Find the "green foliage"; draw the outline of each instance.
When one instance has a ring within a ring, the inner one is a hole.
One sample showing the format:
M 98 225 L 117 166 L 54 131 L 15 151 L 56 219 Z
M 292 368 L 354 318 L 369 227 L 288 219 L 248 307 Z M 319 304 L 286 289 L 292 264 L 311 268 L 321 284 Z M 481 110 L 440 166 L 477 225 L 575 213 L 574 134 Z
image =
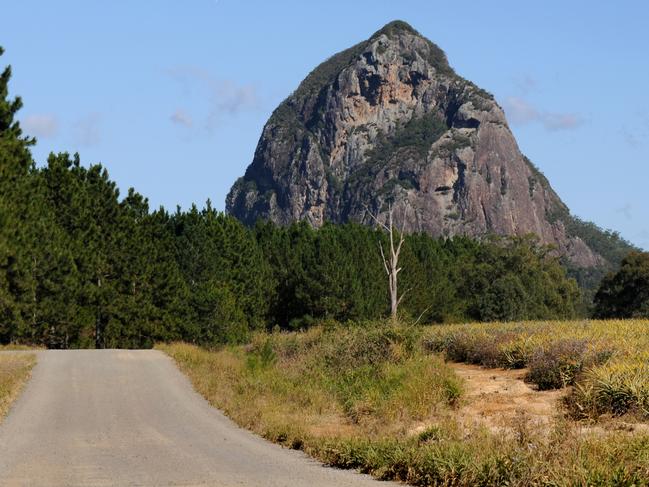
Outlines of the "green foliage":
M 234 218 L 215 211 L 208 200 L 206 207 L 200 212 L 194 205 L 187 214 L 177 211 L 170 221 L 176 258 L 190 295 L 190 321 L 201 329 L 199 342 L 226 342 L 230 336 L 238 341 L 245 339 L 245 330 L 254 330 L 264 326 L 268 307 L 268 290 L 272 285 L 270 278 L 270 270 L 251 232 Z M 223 332 L 216 332 L 215 327 Z
M 595 316 L 602 318 L 649 318 L 649 253 L 643 252 L 632 252 L 623 259 L 619 270 L 615 273 L 609 273 L 602 281 L 594 300 L 595 310 Z
M 275 365 L 277 361 L 277 355 L 274 350 L 272 341 L 268 339 L 257 349 L 256 349 L 247 355 L 246 360 L 246 366 L 249 371 L 254 372 L 266 370 Z
M 390 38 L 394 38 L 404 33 L 420 37 L 425 40 L 425 46 L 423 50 L 418 50 L 417 54 L 427 61 L 430 65 L 434 67 L 439 74 L 456 75 L 449 65 L 445 52 L 435 44 L 422 36 L 417 30 L 404 21 L 397 20 L 389 23 L 372 35 L 368 42 L 371 42 L 381 35 L 385 35 Z
M 591 222 L 586 222 L 575 216 L 570 214 L 569 210 L 556 196 L 554 207 L 547 217 L 550 222 L 562 222 L 568 235 L 572 237 L 577 237 L 584 241 L 589 248 L 604 258 L 606 262 L 601 266 L 593 268 L 579 268 L 565 262 L 570 275 L 576 279 L 581 287 L 588 292 L 596 289 L 602 277 L 608 270 L 618 267 L 622 260 L 630 251 L 637 250 L 633 245 L 621 237 L 618 232 L 603 229 Z M 524 158 L 533 175 L 528 179 L 531 197 L 537 184 L 554 194 L 547 179 L 538 168 L 528 158 Z
M 425 156 L 431 146 L 448 128 L 445 121 L 435 112 L 430 112 L 420 117 L 414 117 L 403 125 L 396 128 L 394 134 L 389 135 L 379 134 L 374 147 L 366 155 L 366 164 L 378 170 L 386 165 L 390 160 L 399 150 L 408 148 L 414 150 L 420 156 Z
M 563 225 L 568 236 L 581 239 L 590 249 L 605 259 L 601 264 L 591 267 L 580 267 L 564 259 L 562 263 L 571 278 L 575 279 L 582 291 L 582 298 L 578 306 L 578 313 L 582 316 L 589 316 L 593 314 L 593 300 L 600 283 L 607 273 L 618 268 L 624 257 L 630 252 L 638 249 L 620 236 L 617 232 L 603 229 L 591 222 L 586 222 L 575 216 L 570 214 L 569 209 L 563 204 L 552 190 L 548 181 L 539 169 L 528 159 L 524 158 L 533 175 L 528 178 L 530 198 L 534 195 L 535 188 L 539 185 L 555 197 L 552 209 L 546 216 L 551 223 L 559 222 Z
M 22 102 L 8 99 L 9 67 L 0 78 L 0 343 L 25 342 L 56 348 L 95 347 L 149 347 L 159 340 L 180 340 L 212 346 L 247 341 L 254 332 L 264 328 L 305 329 L 322 320 L 359 321 L 384 318 L 388 310 L 388 284 L 378 246 L 388 238 L 383 233 L 361 225 L 327 225 L 317 230 L 301 222 L 283 228 L 263 222 L 251 229 L 230 216 L 215 211 L 211 205 L 168 214 L 163 208 L 152 212 L 146 199 L 131 188 L 123 198 L 102 165 L 83 166 L 78 155 L 51 154 L 46 165 L 37 168 L 28 149 L 34 140 L 24 136 L 14 117 Z M 403 316 L 424 323 L 448 321 L 564 317 L 574 314 L 576 288 L 548 252 L 529 239 L 474 241 L 465 238 L 435 239 L 425 235 L 408 235 L 402 255 Z M 435 113 L 414 118 L 383 139 L 368 166 L 381 166 L 400 150 L 424 152 L 448 127 Z M 309 80 L 316 88 L 328 80 L 326 70 Z M 332 59 L 334 73 L 354 52 Z M 406 174 L 392 183 L 407 188 L 413 184 Z M 407 27 L 395 23 L 386 30 L 386 35 Z
M 562 218 L 568 235 L 578 237 L 582 240 L 594 251 L 606 259 L 612 266 L 616 267 L 629 252 L 637 249 L 631 244 L 620 236 L 618 232 L 608 230 L 604 230 L 593 223 L 584 221 L 577 217 L 571 216 Z
M 377 242 L 380 235 L 372 229 L 356 225 L 325 225 L 321 230 L 314 230 L 305 223 L 294 224 L 289 227 L 277 227 L 268 223 L 259 223 L 254 230 L 260 247 L 272 269 L 274 287 L 270 293 L 270 323 L 286 327 L 291 323 L 294 328 L 309 324 L 309 318 L 331 318 L 343 321 L 349 319 L 360 319 L 381 315 L 386 307 L 386 287 Z
M 436 239 L 424 234 L 407 235 L 400 263 L 405 270 L 401 275 L 401 287 L 407 292 L 401 308 L 403 314 L 424 323 L 469 320 L 564 318 L 575 316 L 579 293 L 574 281 L 570 280 L 556 258 L 530 238 L 496 239 L 480 243 L 467 238 Z M 377 244 L 387 237 L 380 232 L 358 225 L 327 225 L 316 231 L 303 222 L 284 228 L 260 222 L 255 229 L 258 241 L 272 269 L 274 286 L 273 301 L 270 306 L 269 323 L 292 329 L 304 328 L 321 319 L 350 320 L 365 320 L 381 318 L 387 313 L 387 281 Z
M 468 297 L 465 312 L 469 318 L 478 321 L 485 321 L 554 318 L 573 318 L 576 311 L 575 306 L 579 299 L 579 291 L 575 282 L 567 277 L 557 258 L 553 256 L 549 248 L 538 245 L 535 237 L 530 236 L 485 242 L 479 246 L 467 241 L 467 249 L 475 251 L 474 256 L 466 255 L 457 263 L 456 268 L 462 279 L 460 286 L 461 295 Z

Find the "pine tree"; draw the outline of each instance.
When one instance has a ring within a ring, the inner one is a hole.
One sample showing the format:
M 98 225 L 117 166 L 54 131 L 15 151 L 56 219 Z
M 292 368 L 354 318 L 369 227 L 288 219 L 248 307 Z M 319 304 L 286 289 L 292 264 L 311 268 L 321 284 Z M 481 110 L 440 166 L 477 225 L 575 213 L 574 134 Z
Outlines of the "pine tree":
M 18 238 L 24 227 L 20 217 L 20 202 L 25 202 L 25 179 L 32 164 L 29 148 L 34 143 L 33 139 L 23 136 L 21 127 L 15 116 L 22 106 L 21 98 L 9 99 L 9 83 L 11 76 L 11 67 L 7 66 L 0 76 L 0 341 L 5 342 L 12 341 L 18 338 L 18 326 L 20 322 L 20 309 L 14 292 L 15 278 L 19 268 Z M 0 56 L 5 52 L 0 46 Z

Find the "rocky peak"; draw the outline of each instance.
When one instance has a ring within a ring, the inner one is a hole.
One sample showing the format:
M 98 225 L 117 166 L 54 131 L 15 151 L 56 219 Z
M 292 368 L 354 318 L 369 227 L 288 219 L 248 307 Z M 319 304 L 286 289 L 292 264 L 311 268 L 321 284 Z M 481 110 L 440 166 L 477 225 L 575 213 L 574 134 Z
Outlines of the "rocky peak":
M 308 75 L 297 89 L 276 109 L 265 126 L 252 161 L 244 176 L 235 183 L 226 200 L 226 210 L 249 225 L 261 217 L 283 225 L 302 219 L 317 227 L 327 221 L 338 223 L 353 221 L 368 223 L 367 209 L 385 219 L 389 204 L 395 206 L 409 232 L 420 231 L 436 236 L 501 234 L 516 235 L 535 233 L 543 243 L 553 244 L 575 264 L 586 267 L 600 264 L 603 260 L 578 237 L 568 235 L 564 222 L 551 216 L 568 210 L 535 167 L 521 154 L 504 115 L 493 96 L 453 72 L 443 51 L 404 22 L 397 21 L 387 24 L 368 39 L 329 58 Z

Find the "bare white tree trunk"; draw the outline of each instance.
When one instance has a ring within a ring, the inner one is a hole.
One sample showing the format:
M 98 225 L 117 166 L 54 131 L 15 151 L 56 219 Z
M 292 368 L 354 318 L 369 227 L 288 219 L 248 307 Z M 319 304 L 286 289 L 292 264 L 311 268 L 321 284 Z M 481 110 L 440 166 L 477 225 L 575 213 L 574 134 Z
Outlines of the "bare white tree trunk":
M 380 251 L 385 270 L 388 277 L 391 309 L 391 319 L 395 324 L 398 319 L 398 308 L 405 294 L 405 292 L 399 296 L 398 289 L 398 274 L 402 269 L 398 264 L 400 254 L 404 240 L 404 235 L 405 215 L 402 221 L 401 229 L 397 231 L 394 226 L 393 212 L 394 210 L 390 205 L 388 215 L 388 224 L 380 222 L 377 217 L 367 210 L 374 221 L 388 232 L 390 245 L 389 254 L 386 256 L 381 242 L 379 242 Z

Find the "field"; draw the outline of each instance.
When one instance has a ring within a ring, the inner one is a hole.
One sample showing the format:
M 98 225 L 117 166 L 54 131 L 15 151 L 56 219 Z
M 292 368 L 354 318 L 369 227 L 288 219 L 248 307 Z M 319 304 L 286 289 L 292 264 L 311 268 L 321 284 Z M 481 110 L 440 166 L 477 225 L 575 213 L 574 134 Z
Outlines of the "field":
M 29 376 L 31 370 L 35 363 L 35 356 L 32 354 L 4 354 L 0 353 L 0 423 L 10 408 L 12 402 L 16 399 L 19 393 Z
M 555 389 L 572 386 L 566 400 L 567 411 L 576 419 L 598 420 L 602 415 L 627 415 L 641 421 L 649 419 L 649 320 L 629 320 L 625 321 L 598 321 L 570 322 L 479 324 L 464 326 L 442 326 L 429 329 L 423 344 L 427 350 L 444 353 L 449 360 L 478 364 L 486 367 L 527 368 L 526 380 L 534 384 L 540 389 Z
M 499 485 L 649 485 L 649 392 L 649 322 L 642 321 L 502 323 L 421 327 L 392 326 L 380 323 L 345 327 L 329 323 L 304 332 L 260 334 L 248 345 L 210 351 L 182 343 L 159 346 L 175 359 L 199 392 L 238 423 L 268 439 L 304 451 L 326 463 L 345 468 L 356 468 L 380 478 L 401 480 L 414 485 L 494 486 Z

